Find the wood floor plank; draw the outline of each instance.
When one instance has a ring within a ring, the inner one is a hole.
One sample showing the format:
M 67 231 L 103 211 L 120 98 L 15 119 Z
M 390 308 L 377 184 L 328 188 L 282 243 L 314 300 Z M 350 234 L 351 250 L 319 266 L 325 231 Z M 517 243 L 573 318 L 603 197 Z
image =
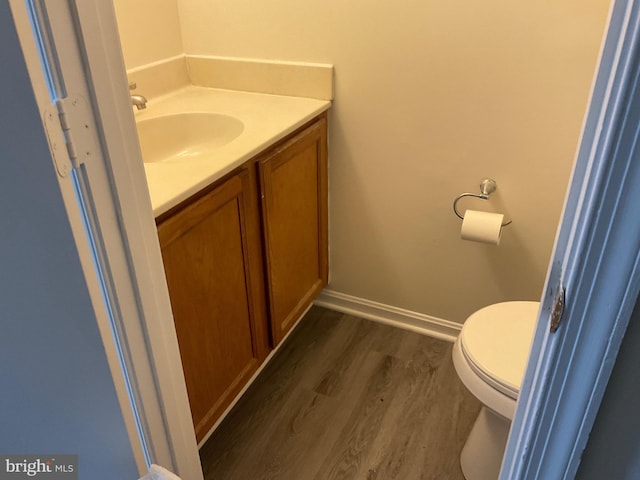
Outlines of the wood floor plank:
M 479 402 L 464 389 L 452 367 L 450 343 L 314 306 L 224 421 L 200 451 L 206 480 L 325 480 L 346 479 L 387 480 L 439 479 L 463 480 L 459 465 L 459 453 L 480 407 Z
M 306 372 L 313 369 L 320 359 L 316 358 L 324 349 L 324 345 L 335 335 L 336 327 L 340 322 L 341 314 L 323 309 L 312 309 L 256 380 L 248 392 L 244 395 L 200 452 L 203 468 L 206 478 L 233 478 L 228 472 L 226 477 L 213 476 L 208 477 L 209 473 L 224 469 L 229 471 L 233 470 L 232 466 L 240 464 L 248 456 L 254 457 L 252 452 L 262 448 L 262 444 L 268 440 L 272 423 L 276 420 L 276 414 L 301 381 Z M 215 439 L 223 439 L 223 445 Z
M 458 456 L 452 453 L 460 451 L 478 411 L 477 400 L 470 396 L 459 383 L 449 381 L 455 373 L 449 360 L 450 349 L 446 348 L 439 357 L 434 358 L 434 353 L 447 344 L 440 343 L 418 352 L 409 366 L 405 383 L 389 408 L 389 415 L 379 437 L 380 442 L 374 450 L 379 457 L 371 460 L 371 478 L 390 479 L 433 479 L 462 478 L 458 463 Z
M 314 480 L 347 479 L 362 478 L 362 471 L 368 467 L 363 460 L 368 456 L 380 430 L 380 425 L 387 411 L 387 403 L 402 380 L 403 374 L 403 366 L 401 361 L 393 357 L 372 352 L 366 357 L 370 361 L 375 362 L 375 370 L 372 375 L 367 378 L 367 387 L 360 395 L 346 424 L 342 427 L 338 440 L 328 453 L 325 463 L 325 468 L 318 472 Z

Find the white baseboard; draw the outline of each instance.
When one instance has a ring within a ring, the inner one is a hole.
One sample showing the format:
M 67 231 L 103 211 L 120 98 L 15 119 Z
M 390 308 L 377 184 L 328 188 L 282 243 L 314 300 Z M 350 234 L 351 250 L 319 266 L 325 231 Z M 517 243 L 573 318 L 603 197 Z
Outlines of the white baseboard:
M 394 326 L 451 342 L 455 341 L 462 327 L 462 324 L 387 305 L 361 298 L 326 289 L 319 294 L 314 303 L 317 305 L 374 321 Z

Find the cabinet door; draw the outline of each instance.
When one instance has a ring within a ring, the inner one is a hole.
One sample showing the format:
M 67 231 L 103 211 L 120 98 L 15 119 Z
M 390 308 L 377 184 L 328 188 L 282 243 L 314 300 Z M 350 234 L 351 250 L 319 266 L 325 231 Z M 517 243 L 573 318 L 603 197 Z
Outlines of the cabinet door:
M 166 275 L 194 425 L 198 442 L 205 435 L 257 368 L 267 354 L 266 309 L 261 286 L 263 274 L 261 260 L 259 224 L 255 194 L 255 174 L 246 170 L 222 184 L 201 198 L 159 224 L 158 229 Z
M 327 170 L 326 117 L 322 116 L 319 120 L 277 148 L 259 161 L 263 225 L 271 329 L 273 345 L 277 344 L 327 283 L 328 270 L 327 249 Z

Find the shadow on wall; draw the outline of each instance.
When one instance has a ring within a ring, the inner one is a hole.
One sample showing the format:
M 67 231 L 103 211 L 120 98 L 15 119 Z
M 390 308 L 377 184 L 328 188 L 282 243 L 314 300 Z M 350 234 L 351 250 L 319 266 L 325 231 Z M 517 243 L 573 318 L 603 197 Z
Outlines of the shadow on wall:
M 523 240 L 523 234 L 516 227 L 502 233 L 508 237 L 498 248 L 488 249 L 487 255 L 492 273 L 497 282 L 499 289 L 505 300 L 538 300 L 539 298 L 531 298 L 531 290 L 528 283 L 524 286 L 522 280 L 523 276 L 528 276 L 541 284 L 538 297 L 542 294 L 542 289 L 546 275 L 546 266 L 537 261 L 527 250 L 529 244 Z M 507 229 L 514 226 L 510 224 Z
M 366 180 L 367 176 L 358 170 L 364 165 L 357 161 L 346 137 L 345 130 L 339 114 L 340 105 L 336 104 L 329 113 L 329 141 L 342 145 L 339 165 L 330 165 L 329 170 L 331 190 L 329 201 L 332 210 L 340 207 L 331 204 L 332 197 L 349 198 L 348 211 L 358 213 L 350 216 L 330 215 L 330 245 L 340 245 L 341 249 L 330 249 L 330 266 L 340 265 L 342 270 L 352 272 L 355 265 L 359 266 L 358 276 L 362 278 L 363 282 L 351 282 L 350 288 L 345 288 L 340 284 L 341 278 L 332 277 L 333 269 L 330 268 L 330 287 L 338 291 L 359 297 L 371 297 L 371 288 L 377 289 L 375 300 L 382 301 L 396 294 L 388 286 L 398 285 L 402 280 L 391 252 L 385 252 L 387 245 L 384 240 L 387 234 L 388 226 L 380 219 L 380 213 L 373 208 L 375 204 L 370 197 L 377 195 Z M 376 255 L 375 262 L 369 261 L 371 251 L 386 253 Z M 359 292 L 358 285 L 368 284 L 366 288 Z M 374 281 L 377 278 L 385 278 L 380 282 Z M 342 226 L 346 223 L 349 227 Z
M 527 217 L 518 209 L 519 205 L 514 209 L 509 209 L 509 202 L 503 200 L 500 189 L 490 197 L 489 201 L 470 199 L 463 204 L 463 208 L 481 211 L 503 213 L 505 222 L 510 220 L 512 223 L 503 227 L 500 244 L 496 245 L 460 239 L 459 231 L 462 226 L 459 221 L 454 226 L 459 230 L 455 233 L 459 246 L 460 263 L 455 266 L 459 279 L 460 295 L 470 297 L 476 294 L 476 290 L 485 289 L 484 298 L 476 298 L 475 307 L 470 303 L 466 306 L 466 311 L 460 314 L 462 320 L 479 308 L 491 304 L 505 301 L 520 300 L 536 301 L 541 297 L 548 265 L 541 262 L 532 249 L 533 245 L 529 240 L 533 237 L 532 230 L 543 227 L 523 221 Z M 465 269 L 468 262 L 475 262 L 482 267 L 482 275 L 470 278 Z M 545 225 L 550 220 L 546 215 L 533 220 Z M 505 178 L 504 183 L 508 184 L 509 180 Z M 485 288 L 488 283 L 491 287 Z

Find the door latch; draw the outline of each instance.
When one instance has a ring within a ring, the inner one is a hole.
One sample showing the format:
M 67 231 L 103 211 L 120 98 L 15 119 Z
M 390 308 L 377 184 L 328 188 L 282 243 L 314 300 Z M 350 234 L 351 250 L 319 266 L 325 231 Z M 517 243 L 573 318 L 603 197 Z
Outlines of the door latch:
M 550 332 L 554 334 L 557 330 L 562 319 L 565 303 L 566 290 L 564 287 L 560 287 L 556 296 L 553 307 L 551 315 L 550 324 Z

